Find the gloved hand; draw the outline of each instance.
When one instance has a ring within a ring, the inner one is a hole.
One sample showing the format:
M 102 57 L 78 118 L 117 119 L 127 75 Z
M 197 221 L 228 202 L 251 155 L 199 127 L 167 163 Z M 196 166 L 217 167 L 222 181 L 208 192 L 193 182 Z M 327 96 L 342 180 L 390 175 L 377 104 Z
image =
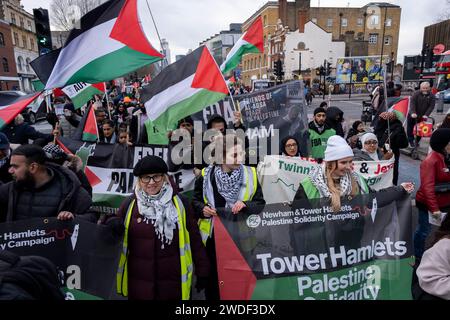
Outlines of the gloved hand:
M 198 293 L 206 288 L 208 282 L 208 278 L 206 277 L 197 277 L 197 279 L 195 287 Z

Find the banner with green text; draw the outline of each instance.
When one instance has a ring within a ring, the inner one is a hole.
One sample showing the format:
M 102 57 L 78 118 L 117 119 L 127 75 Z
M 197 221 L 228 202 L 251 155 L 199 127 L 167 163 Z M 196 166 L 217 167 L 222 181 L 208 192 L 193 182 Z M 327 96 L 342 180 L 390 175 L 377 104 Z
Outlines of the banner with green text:
M 334 214 L 327 199 L 306 200 L 296 201 L 292 205 L 280 204 L 270 204 L 263 207 L 247 209 L 247 212 L 235 215 L 224 209 L 219 210 L 219 218 L 214 218 L 214 226 L 221 299 L 246 300 L 252 299 L 261 300 L 283 299 L 288 300 L 373 300 L 411 299 L 412 255 L 412 240 L 411 199 L 400 191 L 390 190 L 390 192 L 379 192 L 350 199 L 342 199 L 341 211 Z

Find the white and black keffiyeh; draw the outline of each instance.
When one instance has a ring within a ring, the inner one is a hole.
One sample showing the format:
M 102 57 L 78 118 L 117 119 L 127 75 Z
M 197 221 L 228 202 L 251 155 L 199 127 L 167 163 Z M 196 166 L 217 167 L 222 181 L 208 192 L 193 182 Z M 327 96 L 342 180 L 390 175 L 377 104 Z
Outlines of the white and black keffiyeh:
M 229 173 L 224 172 L 220 166 L 215 166 L 214 174 L 217 187 L 219 194 L 225 199 L 226 203 L 226 207 L 232 207 L 239 199 L 239 195 L 241 188 L 243 184 L 244 174 L 244 169 L 242 165 L 239 168 Z M 207 180 L 209 176 L 209 173 L 213 166 L 209 166 L 206 170 L 205 175 L 205 179 L 203 185 L 203 190 L 205 195 L 208 185 Z
M 149 195 L 142 190 L 137 183 L 135 191 L 139 213 L 143 216 L 143 221 L 147 223 L 151 222 L 155 229 L 156 234 L 162 243 L 162 249 L 164 249 L 164 244 L 170 245 L 172 241 L 174 232 L 178 222 L 178 214 L 175 206 L 172 201 L 173 193 L 173 189 L 169 183 L 165 182 L 160 192 L 156 195 Z
M 312 183 L 318 190 L 321 198 L 324 197 L 330 198 L 331 196 L 327 183 L 327 178 L 324 173 L 324 166 L 317 166 L 312 168 L 310 172 L 309 177 Z M 351 194 L 352 190 L 352 175 L 354 179 L 359 185 L 359 180 L 356 173 L 352 172 L 347 174 L 340 178 L 340 184 L 341 196 L 346 196 Z

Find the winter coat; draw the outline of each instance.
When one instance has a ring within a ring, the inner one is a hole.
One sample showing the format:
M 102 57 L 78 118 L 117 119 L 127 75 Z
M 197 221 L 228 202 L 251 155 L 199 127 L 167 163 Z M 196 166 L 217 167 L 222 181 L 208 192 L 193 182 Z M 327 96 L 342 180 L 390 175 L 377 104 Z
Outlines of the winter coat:
M 355 148 L 354 150 L 353 148 L 354 156 L 353 160 L 356 161 L 375 161 L 377 160 L 373 160 L 367 152 L 367 151 Z M 380 161 L 385 159 L 384 158 L 384 156 L 382 152 L 379 150 L 377 151 L 379 159 Z
M 379 142 L 379 146 L 383 146 L 384 144 L 389 142 L 391 148 L 394 152 L 407 147 L 408 145 L 408 141 L 402 122 L 398 120 L 391 120 L 388 128 L 388 122 L 385 120 L 380 118 L 375 128 L 374 133 L 376 135 Z M 388 142 L 389 132 L 390 129 L 390 139 Z
M 76 215 L 81 215 L 86 214 L 92 203 L 92 200 L 88 193 L 82 187 L 80 182 L 74 173 L 68 169 L 55 164 L 48 163 L 47 167 L 52 176 L 51 180 L 39 188 L 29 188 L 25 189 L 18 187 L 15 180 L 0 186 L 0 222 L 6 222 L 36 218 L 47 217 L 56 217 L 61 211 L 68 211 Z M 91 218 L 86 216 L 87 219 Z
M 171 244 L 165 244 L 162 250 L 162 243 L 155 232 L 154 226 L 150 223 L 140 222 L 142 217 L 139 213 L 137 203 L 135 203 L 132 213 L 128 234 L 128 245 L 129 253 L 127 262 L 128 264 L 128 298 L 131 300 L 181 300 L 181 274 L 178 227 L 174 230 L 173 237 Z M 208 277 L 209 273 L 209 264 L 199 231 L 198 225 L 193 213 L 192 208 L 189 204 L 188 199 L 179 195 L 186 210 L 186 227 L 189 233 L 192 254 L 195 273 L 197 277 Z M 131 201 L 136 199 L 135 193 L 123 202 L 118 211 L 117 216 L 124 222 Z
M 345 136 L 344 131 L 342 125 L 342 121 L 344 112 L 340 109 L 336 107 L 329 107 L 326 111 L 326 121 L 327 125 L 336 131 L 336 135 L 343 137 Z
M 425 209 L 432 212 L 436 212 L 442 210 L 443 208 L 450 207 L 450 192 L 435 194 L 435 185 L 441 183 L 450 183 L 450 173 L 443 171 L 448 169 L 445 163 L 444 155 L 435 151 L 432 151 L 425 160 L 423 160 L 420 166 L 420 186 L 416 196 L 416 203 L 417 207 Z
M 4 165 L 1 167 L 0 168 L 0 182 L 3 183 L 7 183 L 13 180 L 12 176 L 9 172 L 10 164 L 10 156 L 6 161 Z
M 425 292 L 435 297 L 450 300 L 450 239 L 446 238 L 441 238 L 434 246 L 427 250 L 425 252 L 418 267 L 416 272 L 420 286 Z
M 436 99 L 434 95 L 430 93 L 429 95 L 423 95 L 420 91 L 416 91 L 413 95 L 411 99 L 410 109 L 409 114 L 411 114 L 416 113 L 419 118 L 423 117 L 424 115 L 429 116 L 433 112 L 435 105 Z
M 3 129 L 2 132 L 6 134 L 10 143 L 13 144 L 19 144 L 23 145 L 29 143 L 29 140 L 44 139 L 47 143 L 53 140 L 53 135 L 48 134 L 44 134 L 40 132 L 36 131 L 36 129 L 27 123 L 23 123 L 16 126 L 13 122 Z

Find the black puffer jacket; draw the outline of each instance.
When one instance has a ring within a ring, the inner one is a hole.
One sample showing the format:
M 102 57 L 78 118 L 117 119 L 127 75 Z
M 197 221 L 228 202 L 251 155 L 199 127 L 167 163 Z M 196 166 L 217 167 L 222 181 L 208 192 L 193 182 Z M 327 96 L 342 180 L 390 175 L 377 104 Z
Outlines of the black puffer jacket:
M 50 171 L 52 175 L 52 179 L 41 187 L 29 189 L 20 189 L 14 181 L 8 183 L 0 186 L 0 222 L 8 222 L 12 221 L 43 217 L 55 217 L 62 211 L 68 211 L 76 215 L 81 215 L 86 213 L 92 204 L 92 200 L 86 190 L 82 188 L 80 181 L 74 173 L 68 169 L 55 164 L 48 163 L 47 167 Z
M 330 128 L 334 129 L 335 130 L 337 135 L 344 137 L 345 135 L 342 125 L 342 123 L 344 112 L 340 109 L 336 107 L 328 107 L 326 111 L 326 122 Z

